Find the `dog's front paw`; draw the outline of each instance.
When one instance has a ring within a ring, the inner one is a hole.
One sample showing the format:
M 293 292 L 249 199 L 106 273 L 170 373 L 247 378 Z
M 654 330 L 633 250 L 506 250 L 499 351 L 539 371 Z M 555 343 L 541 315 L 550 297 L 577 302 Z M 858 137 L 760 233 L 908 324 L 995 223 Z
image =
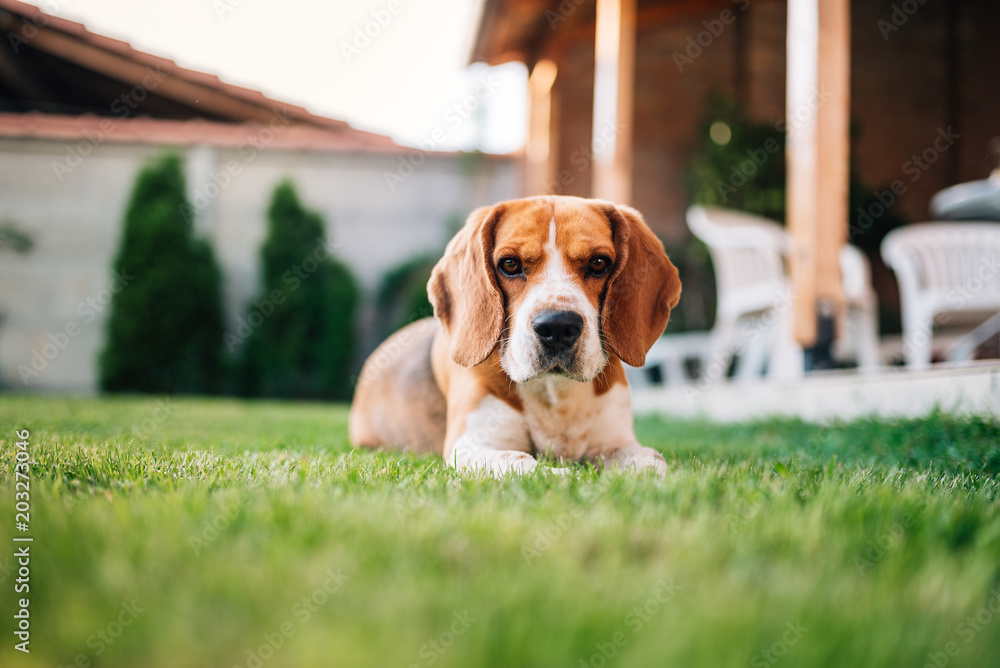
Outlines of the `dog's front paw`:
M 502 452 L 493 466 L 493 471 L 501 475 L 509 473 L 522 474 L 530 473 L 536 470 L 539 466 L 537 461 L 532 455 L 525 453 L 510 451 L 512 452 Z
M 652 448 L 637 445 L 623 448 L 615 452 L 611 458 L 611 469 L 626 472 L 638 472 L 653 471 L 661 479 L 665 478 L 667 470 L 667 464 L 662 454 Z
M 531 473 L 539 467 L 535 458 L 529 454 L 518 451 L 482 451 L 474 452 L 460 450 L 456 452 L 454 459 L 457 470 L 485 471 L 494 477 L 501 478 L 510 474 L 524 474 Z

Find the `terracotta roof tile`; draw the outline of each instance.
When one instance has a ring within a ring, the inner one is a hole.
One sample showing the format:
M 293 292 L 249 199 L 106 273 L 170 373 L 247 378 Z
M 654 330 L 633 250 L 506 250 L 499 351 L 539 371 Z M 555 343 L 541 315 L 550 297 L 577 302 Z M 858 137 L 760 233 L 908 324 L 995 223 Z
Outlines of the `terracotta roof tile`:
M 338 132 L 302 123 L 283 121 L 278 117 L 272 125 L 253 122 L 243 123 L 228 123 L 201 119 L 175 120 L 140 117 L 124 119 L 91 114 L 75 115 L 59 115 L 34 111 L 26 113 L 0 113 L 0 138 L 35 138 L 65 141 L 77 141 L 83 139 L 96 142 L 189 145 L 201 144 L 224 147 L 237 147 L 252 143 L 259 148 L 328 151 L 357 151 L 387 153 L 400 153 L 409 150 L 380 135 L 355 131 Z

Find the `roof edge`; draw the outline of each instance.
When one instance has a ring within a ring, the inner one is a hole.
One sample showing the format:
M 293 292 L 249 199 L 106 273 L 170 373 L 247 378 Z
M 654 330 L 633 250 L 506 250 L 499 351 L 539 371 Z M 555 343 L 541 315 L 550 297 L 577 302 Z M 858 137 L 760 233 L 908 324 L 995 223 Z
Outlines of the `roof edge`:
M 157 68 L 170 76 L 188 83 L 212 89 L 220 93 L 269 111 L 279 111 L 284 115 L 292 117 L 298 122 L 334 130 L 358 132 L 380 137 L 392 143 L 390 136 L 356 130 L 345 121 L 315 114 L 302 106 L 274 99 L 259 91 L 225 82 L 215 75 L 185 68 L 170 59 L 154 55 L 134 48 L 127 42 L 95 33 L 87 29 L 84 24 L 47 13 L 38 7 L 18 0 L 0 0 L 0 15 L 5 11 L 18 16 L 38 27 L 57 31 L 109 53 L 125 58 L 142 65 Z

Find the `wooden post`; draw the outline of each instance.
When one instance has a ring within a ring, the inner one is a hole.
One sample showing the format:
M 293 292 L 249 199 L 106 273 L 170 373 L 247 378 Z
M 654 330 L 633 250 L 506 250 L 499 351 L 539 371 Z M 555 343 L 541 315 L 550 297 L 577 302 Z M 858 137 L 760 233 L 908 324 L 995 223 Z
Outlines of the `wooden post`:
M 833 317 L 842 312 L 844 301 L 839 263 L 840 248 L 847 241 L 850 86 L 850 0 L 788 0 L 786 121 L 787 125 L 787 206 L 788 228 L 793 240 L 790 265 L 794 294 L 794 337 L 802 346 L 809 347 L 816 343 L 818 317 Z
M 558 138 L 556 132 L 558 126 L 553 123 L 554 105 L 552 88 L 557 74 L 556 64 L 552 60 L 542 59 L 534 65 L 528 81 L 529 109 L 526 147 L 525 192 L 529 195 L 558 194 L 558 184 L 555 180 L 557 145 Z
M 632 152 L 635 76 L 636 0 L 597 0 L 595 51 L 595 70 L 592 147 L 594 155 L 592 171 L 592 196 L 624 204 L 632 203 Z

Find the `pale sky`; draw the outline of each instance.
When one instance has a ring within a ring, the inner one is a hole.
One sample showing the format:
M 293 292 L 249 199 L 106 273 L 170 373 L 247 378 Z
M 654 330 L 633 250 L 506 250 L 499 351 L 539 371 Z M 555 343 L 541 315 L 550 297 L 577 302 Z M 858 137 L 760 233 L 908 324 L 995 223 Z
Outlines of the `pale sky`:
M 509 152 L 523 147 L 526 118 L 526 72 L 519 63 L 492 68 L 467 64 L 482 0 L 177 0 L 155 2 L 131 0 L 33 0 L 45 11 L 83 23 L 92 31 L 130 42 L 135 48 L 175 60 L 179 65 L 213 74 L 230 83 L 257 89 L 272 97 L 307 107 L 312 112 L 346 120 L 358 128 L 384 133 L 407 145 L 427 143 L 434 130 L 444 129 L 445 139 L 436 149 L 478 148 L 495 152 Z

